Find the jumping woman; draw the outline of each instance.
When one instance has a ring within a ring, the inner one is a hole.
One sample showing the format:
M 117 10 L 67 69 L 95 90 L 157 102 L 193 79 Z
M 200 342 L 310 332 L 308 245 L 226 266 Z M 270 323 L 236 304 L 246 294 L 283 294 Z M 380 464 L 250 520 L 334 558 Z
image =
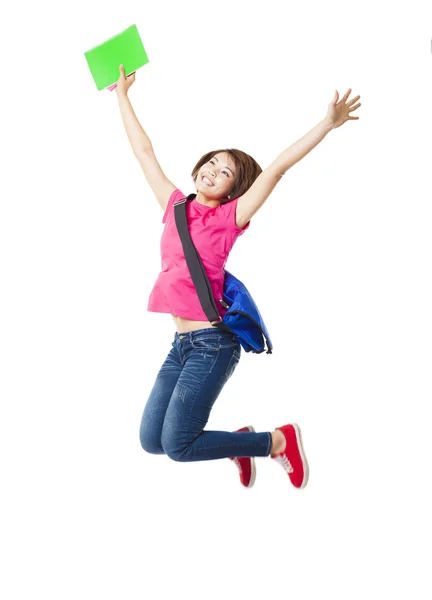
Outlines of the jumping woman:
M 157 160 L 150 140 L 138 121 L 128 97 L 128 90 L 135 80 L 135 73 L 126 77 L 122 64 L 116 90 L 123 123 L 134 153 L 162 209 L 164 228 L 161 240 L 162 268 L 149 298 L 148 311 L 172 314 L 176 329 L 172 346 L 157 376 L 143 412 L 140 429 L 140 442 L 145 451 L 154 454 L 164 454 L 176 461 L 200 461 L 229 458 L 238 466 L 242 486 L 253 487 L 256 472 L 255 457 L 270 457 L 281 464 L 295 488 L 304 488 L 307 483 L 309 470 L 302 443 L 300 430 L 297 424 L 286 424 L 271 431 L 257 433 L 251 425 L 232 432 L 204 430 L 212 408 L 222 389 L 233 373 L 241 357 L 241 344 L 233 334 L 212 326 L 206 317 L 188 269 L 174 216 L 174 203 L 186 197 L 165 175 Z M 358 96 L 347 102 L 351 89 L 338 101 L 338 91 L 329 105 L 326 117 L 303 137 L 278 156 L 264 171 L 251 156 L 237 149 L 214 150 L 201 157 L 191 172 L 197 195 L 185 204 L 190 235 L 203 263 L 222 318 L 228 310 L 218 301 L 223 297 L 225 264 L 235 242 L 249 227 L 251 219 L 264 203 L 287 170 L 309 153 L 330 131 L 339 127 L 347 121 L 359 119 L 349 115 L 359 107 Z

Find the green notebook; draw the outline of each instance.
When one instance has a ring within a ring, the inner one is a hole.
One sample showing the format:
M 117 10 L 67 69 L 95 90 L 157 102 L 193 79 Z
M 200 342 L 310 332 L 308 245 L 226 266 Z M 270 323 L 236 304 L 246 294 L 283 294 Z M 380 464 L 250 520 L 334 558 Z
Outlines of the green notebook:
M 121 33 L 113 37 L 101 44 L 84 53 L 90 70 L 98 90 L 100 90 L 110 87 L 111 90 L 115 88 L 120 75 L 119 65 L 124 64 L 125 77 L 149 62 L 136 25 L 132 25 Z

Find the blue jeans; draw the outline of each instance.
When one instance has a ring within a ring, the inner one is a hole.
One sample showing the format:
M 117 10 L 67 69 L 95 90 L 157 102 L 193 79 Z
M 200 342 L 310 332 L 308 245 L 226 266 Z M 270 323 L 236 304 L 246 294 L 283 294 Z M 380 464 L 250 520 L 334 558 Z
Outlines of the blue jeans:
M 199 461 L 235 457 L 269 456 L 272 442 L 271 433 L 208 431 L 204 431 L 212 408 L 223 387 L 235 370 L 241 355 L 241 346 L 232 333 L 222 331 L 215 327 L 211 327 L 180 334 L 176 331 L 172 346 L 158 374 L 143 412 L 140 429 L 140 442 L 145 451 L 154 454 L 165 454 L 170 458 L 177 461 Z

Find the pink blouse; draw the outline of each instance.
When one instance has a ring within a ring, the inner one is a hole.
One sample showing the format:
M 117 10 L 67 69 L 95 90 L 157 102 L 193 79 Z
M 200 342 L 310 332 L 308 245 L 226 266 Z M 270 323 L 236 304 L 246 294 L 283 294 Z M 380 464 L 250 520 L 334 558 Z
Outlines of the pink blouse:
M 174 218 L 174 202 L 184 198 L 184 194 L 178 188 L 170 196 L 162 221 L 165 225 L 161 239 L 161 271 L 150 295 L 147 311 L 169 313 L 191 320 L 208 321 L 207 317 L 202 308 L 185 259 L 183 249 Z M 228 256 L 236 240 L 250 226 L 250 220 L 242 230 L 236 225 L 235 217 L 238 198 L 213 208 L 200 203 L 195 199 L 186 203 L 186 212 L 189 231 L 193 242 L 199 254 L 211 285 L 220 317 L 224 316 L 227 310 L 218 300 L 223 297 L 224 269 Z

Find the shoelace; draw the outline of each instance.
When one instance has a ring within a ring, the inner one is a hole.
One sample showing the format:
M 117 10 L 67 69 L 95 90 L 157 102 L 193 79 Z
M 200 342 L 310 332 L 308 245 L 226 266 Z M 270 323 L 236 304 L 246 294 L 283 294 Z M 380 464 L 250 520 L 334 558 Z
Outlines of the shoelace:
M 287 473 L 293 473 L 294 471 L 292 465 L 289 460 L 285 454 L 281 455 L 283 456 L 278 456 L 274 459 L 281 463 L 282 466 Z
M 240 471 L 241 471 L 241 467 L 240 462 L 238 459 L 239 458 L 233 457 L 232 459 L 233 461 L 237 466 Z

